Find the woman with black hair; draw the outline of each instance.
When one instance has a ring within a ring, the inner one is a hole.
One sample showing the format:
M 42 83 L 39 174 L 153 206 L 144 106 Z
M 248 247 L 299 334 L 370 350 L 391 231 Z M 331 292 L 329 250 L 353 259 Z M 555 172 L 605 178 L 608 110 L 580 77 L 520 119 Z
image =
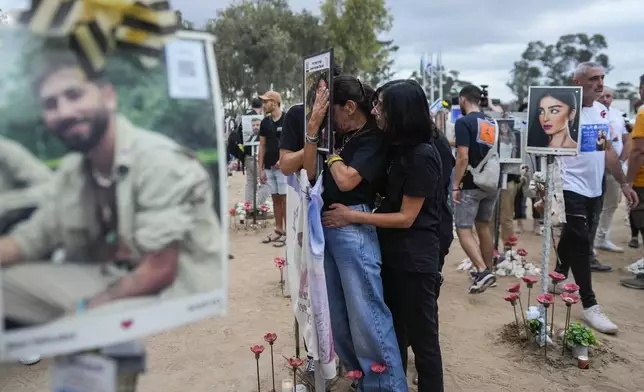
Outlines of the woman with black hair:
M 385 306 L 381 273 L 381 253 L 375 226 L 366 223 L 324 228 L 325 250 L 324 264 L 331 321 L 335 350 L 347 370 L 360 370 L 365 374 L 360 383 L 360 391 L 376 391 L 407 392 L 407 384 L 400 356 L 391 311 Z M 327 211 L 331 206 L 340 204 L 352 211 L 370 213 L 374 207 L 376 195 L 376 184 L 384 172 L 386 153 L 383 134 L 378 128 L 371 114 L 370 100 L 374 91 L 353 76 L 340 76 L 333 79 L 333 100 L 332 111 L 336 136 L 335 154 L 328 157 L 322 176 L 323 194 L 323 211 Z M 319 130 L 327 114 L 330 93 L 325 89 L 318 92 L 305 137 L 304 166 L 311 180 L 315 180 Z M 370 366 L 376 363 L 386 365 L 386 372 L 380 376 L 371 371 Z
M 566 149 L 577 149 L 578 131 L 579 126 L 577 113 L 578 109 L 578 103 L 573 90 L 566 88 L 549 88 L 541 92 L 537 100 L 535 100 L 536 104 L 530 107 L 530 113 L 527 147 Z
M 386 302 L 392 312 L 403 366 L 407 365 L 407 348 L 410 344 L 415 355 L 415 362 L 418 373 L 418 391 L 443 392 L 442 362 L 438 334 L 437 298 L 442 278 L 440 271 L 443 249 L 441 238 L 442 209 L 447 197 L 449 179 L 443 179 L 442 160 L 435 142 L 435 135 L 439 132 L 431 119 L 426 95 L 418 83 L 411 81 L 396 81 L 383 85 L 375 94 L 373 112 L 380 128 L 384 130 L 390 145 L 386 184 L 383 201 L 375 213 L 352 210 L 340 204 L 334 204 L 323 215 L 323 223 L 328 227 L 337 228 L 359 224 L 373 225 L 377 227 L 383 261 L 383 281 Z

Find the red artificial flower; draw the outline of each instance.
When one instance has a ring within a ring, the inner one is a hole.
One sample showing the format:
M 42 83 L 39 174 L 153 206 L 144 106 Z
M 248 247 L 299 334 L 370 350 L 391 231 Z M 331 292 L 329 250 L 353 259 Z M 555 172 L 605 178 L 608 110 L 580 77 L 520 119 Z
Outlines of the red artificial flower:
M 518 282 L 517 284 L 510 286 L 507 290 L 508 292 L 513 293 L 519 293 L 520 291 L 520 285 Z
M 261 345 L 250 346 L 250 350 L 255 354 L 256 358 L 259 358 L 260 354 L 264 351 L 264 347 L 265 346 Z
M 268 332 L 264 337 L 264 340 L 268 343 L 272 345 L 277 339 L 277 335 L 276 333 L 272 333 Z
M 494 249 L 493 252 L 493 256 L 495 256 L 495 257 L 499 255 L 499 253 L 497 249 Z
M 275 257 L 274 260 L 276 268 L 281 269 L 283 269 L 286 265 L 285 259 L 280 257 Z
M 509 242 L 518 242 L 519 238 L 513 235 L 511 235 L 508 239 Z
M 570 306 L 579 302 L 581 298 L 577 295 L 569 292 L 565 292 L 561 294 L 560 295 L 561 299 L 565 302 L 567 306 Z
M 527 284 L 528 288 L 532 288 L 532 286 L 539 280 L 533 276 L 525 276 L 521 279 Z
M 508 248 L 512 247 L 512 243 L 508 241 L 509 242 L 505 242 L 504 245 L 507 249 Z
M 236 216 L 236 210 L 235 208 L 231 208 L 229 211 L 229 214 L 232 216 Z
M 562 281 L 566 279 L 565 275 L 562 274 L 554 271 L 549 273 L 549 276 L 555 284 Z
M 363 375 L 362 371 L 358 370 L 352 370 L 348 372 L 347 373 L 346 377 L 351 380 L 356 381 L 360 379 Z
M 518 249 L 517 252 L 518 255 L 524 257 L 528 255 L 528 253 L 526 249 L 522 248 L 520 249 Z
M 511 302 L 512 305 L 515 305 L 515 302 L 519 299 L 520 295 L 519 293 L 513 292 L 509 294 L 505 296 L 504 295 L 504 300 L 508 302 Z
M 289 365 L 294 368 L 296 368 L 301 366 L 305 363 L 304 362 L 302 359 L 295 357 L 291 357 L 293 358 L 288 359 Z
M 374 373 L 381 374 L 385 372 L 387 368 L 385 364 L 379 364 L 375 363 L 371 365 L 371 369 Z
M 252 206 L 252 202 L 250 201 L 245 201 L 244 204 L 245 207 Z
M 552 294 L 542 294 L 538 296 L 537 297 L 537 301 L 546 307 L 554 303 L 554 298 Z
M 569 293 L 573 293 L 577 292 L 580 288 L 577 284 L 573 283 L 567 283 L 562 286 L 563 291 Z

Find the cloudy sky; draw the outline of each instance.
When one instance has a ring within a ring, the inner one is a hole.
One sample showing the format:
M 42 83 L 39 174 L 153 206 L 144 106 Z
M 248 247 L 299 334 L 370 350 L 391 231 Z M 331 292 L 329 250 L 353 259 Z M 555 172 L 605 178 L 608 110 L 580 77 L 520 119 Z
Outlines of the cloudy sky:
M 535 2 L 504 0 L 451 0 L 442 2 L 417 0 L 386 0 L 394 19 L 393 27 L 387 38 L 393 39 L 400 49 L 395 58 L 398 77 L 407 77 L 418 68 L 421 53 L 442 51 L 444 67 L 461 71 L 461 78 L 479 84 L 488 84 L 491 95 L 505 100 L 513 97 L 505 85 L 514 61 L 518 59 L 528 42 L 535 40 L 553 43 L 563 34 L 575 33 L 602 34 L 607 38 L 609 48 L 607 52 L 614 69 L 607 77 L 607 84 L 614 84 L 620 81 L 637 82 L 644 69 L 644 32 L 642 16 L 644 12 L 644 0 L 542 0 Z M 172 0 L 173 5 L 181 9 L 186 18 L 200 24 L 216 16 L 216 11 L 231 4 L 232 0 Z M 297 10 L 306 9 L 317 12 L 321 0 L 290 0 L 292 8 Z M 0 0 L 0 8 L 4 9 L 26 3 L 26 0 Z

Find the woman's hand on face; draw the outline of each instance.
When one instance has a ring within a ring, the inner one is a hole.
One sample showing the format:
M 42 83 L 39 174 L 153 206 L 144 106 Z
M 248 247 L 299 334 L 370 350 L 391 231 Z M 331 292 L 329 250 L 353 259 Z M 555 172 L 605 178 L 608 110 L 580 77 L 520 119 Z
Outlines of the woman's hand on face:
M 316 98 L 311 112 L 311 116 L 309 122 L 310 126 L 319 129 L 326 116 L 328 112 L 329 102 L 329 90 L 324 87 L 320 93 L 316 94 Z
M 322 220 L 323 225 L 330 228 L 338 228 L 343 227 L 352 223 L 349 219 L 349 214 L 352 210 L 348 207 L 344 205 L 335 203 L 337 204 L 332 204 L 329 208 L 329 210 L 323 213 Z

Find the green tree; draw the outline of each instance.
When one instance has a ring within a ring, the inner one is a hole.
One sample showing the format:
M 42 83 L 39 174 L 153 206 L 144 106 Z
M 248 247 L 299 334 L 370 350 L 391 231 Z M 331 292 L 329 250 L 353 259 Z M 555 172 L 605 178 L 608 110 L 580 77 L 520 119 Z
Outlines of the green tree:
M 326 41 L 323 29 L 317 18 L 308 12 L 295 13 L 290 9 L 287 0 L 244 0 L 218 12 L 216 18 L 207 23 L 206 30 L 214 34 L 216 38 L 215 48 L 223 97 L 228 115 L 235 115 L 247 110 L 250 100 L 259 93 L 267 91 L 271 86 L 283 95 L 285 101 L 300 101 L 302 80 L 302 58 L 312 52 L 326 48 Z
M 639 92 L 636 86 L 629 82 L 618 82 L 613 89 L 614 91 L 614 99 L 627 99 L 633 101 L 639 98 Z
M 334 54 L 337 62 L 341 64 L 344 72 L 358 76 L 372 84 L 377 85 L 393 76 L 391 55 L 399 49 L 390 41 L 383 41 L 379 37 L 391 29 L 393 19 L 385 5 L 385 0 L 326 0 L 321 7 L 322 18 L 323 24 L 328 36 L 328 45 L 334 48 Z
M 527 96 L 528 86 L 533 85 L 547 85 L 556 86 L 571 85 L 574 70 L 581 62 L 594 61 L 602 65 L 608 73 L 611 69 L 608 56 L 603 51 L 608 48 L 605 37 L 600 34 L 589 35 L 582 33 L 561 36 L 555 44 L 546 44 L 541 41 L 534 41 L 529 43 L 520 60 L 514 63 L 514 67 L 511 73 L 512 78 L 508 81 L 507 85 L 513 92 L 519 102 L 523 102 Z

